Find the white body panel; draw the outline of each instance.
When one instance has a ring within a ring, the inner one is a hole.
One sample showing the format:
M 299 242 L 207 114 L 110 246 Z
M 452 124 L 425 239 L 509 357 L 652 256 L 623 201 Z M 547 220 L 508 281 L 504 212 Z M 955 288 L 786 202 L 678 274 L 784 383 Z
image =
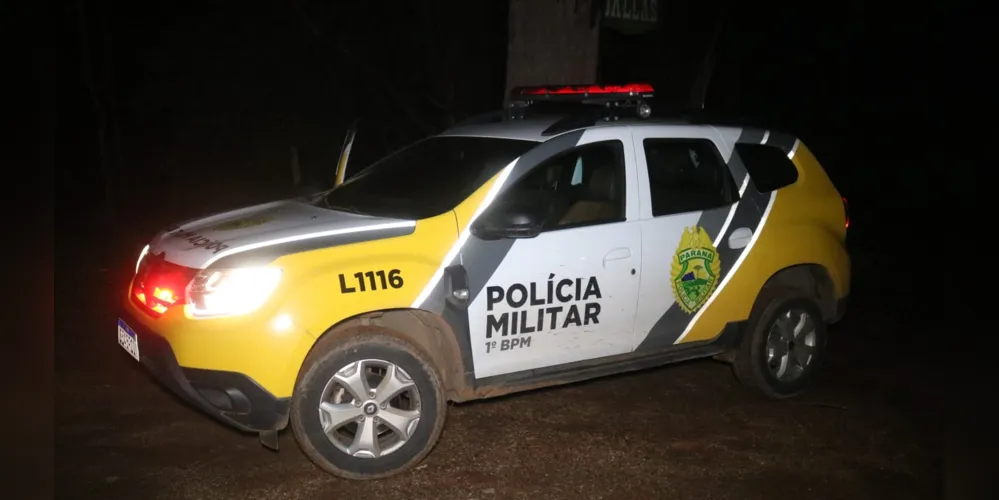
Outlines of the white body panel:
M 470 304 L 468 310 L 475 377 L 481 378 L 564 364 L 629 352 L 633 349 L 635 309 L 637 305 L 642 257 L 642 238 L 639 218 L 638 179 L 630 133 L 626 128 L 587 130 L 578 145 L 615 139 L 621 141 L 625 162 L 625 221 L 544 232 L 536 237 L 516 240 L 480 294 Z M 583 297 L 592 278 L 598 284 L 600 296 Z M 570 308 L 578 312 L 580 324 L 565 324 Z M 495 301 L 499 289 L 506 297 L 512 290 L 515 308 L 507 300 Z M 521 290 L 513 291 L 519 283 L 527 293 L 526 303 L 520 305 Z M 496 326 L 507 321 L 510 334 L 503 336 Z M 535 290 L 536 305 L 531 305 L 531 285 Z M 572 300 L 558 300 L 559 291 L 563 297 L 572 294 Z M 563 279 L 572 280 L 571 284 L 558 285 Z M 598 321 L 587 321 L 587 310 L 593 317 Z M 555 316 L 547 308 L 560 308 Z M 514 317 L 518 334 L 512 334 Z M 553 294 L 547 293 L 550 281 Z M 522 325 L 533 331 L 523 332 Z
M 637 165 L 640 206 L 643 256 L 642 276 L 635 323 L 635 346 L 640 345 L 667 310 L 677 306 L 671 284 L 672 280 L 671 271 L 673 254 L 678 247 L 685 228 L 695 225 L 702 215 L 702 210 L 653 218 L 647 163 L 643 142 L 647 138 L 682 138 L 707 139 L 713 142 L 726 162 L 732 154 L 732 146 L 727 144 L 714 128 L 673 126 L 651 127 L 633 127 L 633 139 Z
M 634 343 L 635 347 L 641 344 L 666 311 L 671 308 L 677 307 L 671 285 L 671 270 L 673 251 L 678 247 L 684 228 L 696 224 L 700 216 L 700 212 L 687 213 L 646 220 L 641 223 L 643 254 L 647 257 L 643 260 L 641 284 L 636 313 Z
M 479 378 L 630 352 L 633 346 L 632 333 L 638 290 L 641 234 L 638 223 L 623 222 L 603 226 L 578 228 L 544 233 L 535 238 L 517 241 L 489 281 L 489 285 L 468 308 L 475 374 Z M 505 336 L 496 328 L 489 329 L 489 317 L 496 321 L 508 324 L 510 334 Z M 527 293 L 526 303 L 519 307 L 512 307 L 507 297 L 519 306 L 522 293 L 510 289 L 519 283 Z M 591 279 L 596 282 L 600 293 L 584 297 Z M 575 310 L 582 324 L 566 324 L 571 310 Z M 495 302 L 497 288 L 507 296 L 487 310 L 490 302 Z M 569 301 L 558 299 L 572 296 Z M 550 282 L 552 293 L 548 294 Z

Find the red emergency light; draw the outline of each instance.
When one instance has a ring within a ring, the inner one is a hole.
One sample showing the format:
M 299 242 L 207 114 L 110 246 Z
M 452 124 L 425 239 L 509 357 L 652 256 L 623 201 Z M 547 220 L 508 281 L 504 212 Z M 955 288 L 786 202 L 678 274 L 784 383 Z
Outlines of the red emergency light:
M 520 87 L 514 88 L 511 92 L 511 99 L 516 100 L 541 100 L 546 99 L 569 100 L 585 100 L 589 99 L 612 100 L 619 100 L 649 98 L 653 97 L 655 91 L 650 83 L 633 83 L 621 85 L 568 85 Z
M 140 264 L 132 284 L 132 298 L 141 306 L 142 310 L 154 317 L 158 317 L 167 311 L 171 306 L 183 304 L 186 285 L 193 279 L 197 270 L 167 262 L 162 255 L 154 255 L 150 254 L 145 257 Z

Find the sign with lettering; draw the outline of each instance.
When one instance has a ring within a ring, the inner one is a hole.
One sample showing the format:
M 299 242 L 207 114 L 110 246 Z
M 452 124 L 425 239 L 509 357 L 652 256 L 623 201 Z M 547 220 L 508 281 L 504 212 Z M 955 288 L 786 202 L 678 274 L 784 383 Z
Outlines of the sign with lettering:
M 486 353 L 531 346 L 531 333 L 557 333 L 558 330 L 600 324 L 601 304 L 597 301 L 603 297 L 596 277 L 555 280 L 555 274 L 551 273 L 547 282 L 515 283 L 508 286 L 487 286 L 487 302 L 485 322 Z M 515 342 L 503 340 L 506 336 L 516 336 L 520 339 Z M 495 337 L 501 337 L 501 343 L 497 344 Z
M 659 9 L 658 0 L 606 0 L 603 15 L 603 25 L 607 27 L 626 34 L 640 34 L 655 30 L 658 24 L 658 17 Z

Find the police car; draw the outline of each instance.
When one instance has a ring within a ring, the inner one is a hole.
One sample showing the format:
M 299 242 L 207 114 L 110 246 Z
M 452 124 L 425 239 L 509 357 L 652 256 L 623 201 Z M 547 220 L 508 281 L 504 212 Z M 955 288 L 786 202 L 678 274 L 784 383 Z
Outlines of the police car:
M 792 397 L 808 387 L 825 356 L 827 326 L 841 318 L 850 289 L 846 204 L 811 151 L 799 139 L 779 131 L 651 118 L 649 84 L 614 86 L 531 87 L 514 90 L 509 108 L 414 143 L 345 179 L 347 147 L 339 165 L 334 188 L 308 198 L 277 201 L 184 222 L 160 231 L 142 252 L 118 322 L 118 340 L 126 352 L 179 395 L 222 422 L 259 435 L 264 445 L 277 450 L 277 432 L 290 425 L 301 448 L 320 468 L 344 478 L 390 477 L 419 463 L 439 439 L 449 402 L 460 402 L 698 358 L 717 358 L 732 363 L 738 380 L 772 398 Z

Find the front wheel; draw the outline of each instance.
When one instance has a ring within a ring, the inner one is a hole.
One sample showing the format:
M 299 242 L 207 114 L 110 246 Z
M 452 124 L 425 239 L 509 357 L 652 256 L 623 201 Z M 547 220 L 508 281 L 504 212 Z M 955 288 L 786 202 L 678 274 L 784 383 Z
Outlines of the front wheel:
M 376 479 L 398 474 L 416 465 L 429 453 L 439 438 L 445 421 L 446 402 L 440 377 L 428 357 L 416 345 L 383 333 L 369 330 L 340 340 L 320 341 L 306 360 L 304 372 L 297 385 L 291 408 L 291 421 L 296 439 L 307 456 L 322 469 L 337 476 L 350 479 Z
M 819 309 L 812 299 L 800 295 L 792 290 L 773 289 L 764 291 L 747 324 L 740 347 L 736 354 L 733 366 L 736 376 L 744 385 L 754 388 L 775 399 L 783 399 L 795 396 L 805 391 L 810 385 L 824 360 L 826 350 L 827 330 Z

